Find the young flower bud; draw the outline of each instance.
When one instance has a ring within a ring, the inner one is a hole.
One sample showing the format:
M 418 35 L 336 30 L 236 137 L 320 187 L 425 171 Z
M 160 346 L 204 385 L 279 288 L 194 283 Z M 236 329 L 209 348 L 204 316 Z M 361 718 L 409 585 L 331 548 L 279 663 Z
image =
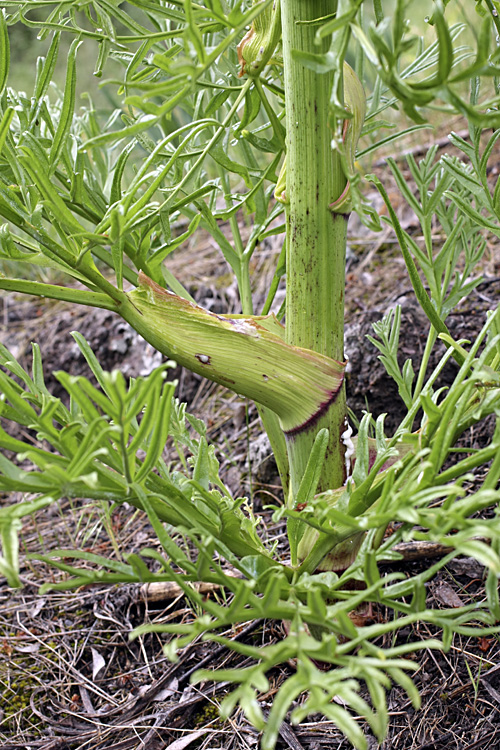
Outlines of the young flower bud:
M 281 37 L 281 21 L 280 0 L 274 0 L 274 2 L 268 5 L 254 20 L 250 29 L 237 47 L 238 59 L 241 65 L 239 76 L 248 75 L 252 77 L 257 77 L 269 61 Z M 252 0 L 254 5 L 262 0 Z

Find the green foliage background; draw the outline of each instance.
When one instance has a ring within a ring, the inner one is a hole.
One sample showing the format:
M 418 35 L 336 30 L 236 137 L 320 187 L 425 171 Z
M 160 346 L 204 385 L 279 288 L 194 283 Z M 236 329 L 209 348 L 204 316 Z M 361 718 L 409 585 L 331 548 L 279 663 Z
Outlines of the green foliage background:
M 320 711 L 339 726 L 354 746 L 366 749 L 367 741 L 353 715 L 363 715 L 380 742 L 389 722 L 386 694 L 392 683 L 402 685 L 416 707 L 420 697 L 408 674 L 416 669 L 408 654 L 424 648 L 449 648 L 454 632 L 474 637 L 498 632 L 500 430 L 498 423 L 489 445 L 447 466 L 447 460 L 463 431 L 499 410 L 500 328 L 498 311 L 493 310 L 476 342 L 453 341 L 446 326 L 447 315 L 479 282 L 478 266 L 488 239 L 499 237 L 500 189 L 488 182 L 488 160 L 500 135 L 498 101 L 499 52 L 487 2 L 477 6 L 486 13 L 469 50 L 451 23 L 458 3 L 434 3 L 431 41 L 407 38 L 416 30 L 405 23 L 406 3 L 338 3 L 338 14 L 314 22 L 318 39 L 330 39 L 329 51 L 306 50 L 295 56 L 305 68 L 333 80 L 329 109 L 335 152 L 350 182 L 354 207 L 372 228 L 380 228 L 380 216 L 364 201 L 359 176 L 351 173 L 337 126 L 347 118 L 342 99 L 343 61 L 347 54 L 371 87 L 361 156 L 373 153 L 381 138 L 387 146 L 400 137 L 381 116 L 399 106 L 417 121 L 404 134 L 426 126 L 428 108 L 460 113 L 469 120 L 469 139 L 453 138 L 470 163 L 429 152 L 421 162 L 407 158 L 418 193 L 412 194 L 395 160 L 387 165 L 421 225 L 423 241 L 419 243 L 401 226 L 383 185 L 372 177 L 387 205 L 387 222 L 396 234 L 415 294 L 432 325 L 420 370 L 398 362 L 400 312 L 397 308 L 376 325 L 373 340 L 409 411 L 393 436 L 385 436 L 383 418 L 363 417 L 356 439 L 356 465 L 346 485 L 317 492 L 327 452 L 328 432 L 319 430 L 310 447 L 295 494 L 274 516 L 288 520 L 292 565 L 280 558 L 273 543 L 260 537 L 256 516 L 245 498 L 233 498 L 223 481 L 204 426 L 175 401 L 163 368 L 128 383 L 120 372 L 105 373 L 82 336 L 74 336 L 98 383 L 58 372 L 70 406 L 51 395 L 45 384 L 40 349 L 34 345 L 32 371 L 27 373 L 4 346 L 0 349 L 1 418 L 35 432 L 35 445 L 0 429 L 0 490 L 23 495 L 21 502 L 0 507 L 1 572 L 17 586 L 21 519 L 65 497 L 131 504 L 148 515 L 159 545 L 114 561 L 77 550 L 55 550 L 43 558 L 68 575 L 55 588 L 101 583 L 176 581 L 203 614 L 193 622 L 162 625 L 153 629 L 175 637 L 165 646 L 169 657 L 200 634 L 254 660 L 250 668 L 196 674 L 194 679 L 219 679 L 235 685 L 221 708 L 226 716 L 239 704 L 263 736 L 263 750 L 274 747 L 280 725 L 291 706 L 293 722 Z M 189 294 L 163 261 L 202 226 L 211 234 L 238 283 L 244 320 L 235 317 L 226 327 L 256 326 L 249 263 L 258 245 L 270 233 L 283 233 L 283 206 L 272 200 L 284 149 L 284 88 L 279 51 L 256 80 L 239 78 L 236 44 L 264 5 L 208 1 L 119 5 L 111 0 L 46 8 L 35 23 L 50 44 L 23 96 L 9 85 L 6 40 L 19 21 L 18 13 L 41 13 L 40 4 L 5 0 L 1 26 L 0 113 L 0 254 L 7 270 L 0 289 L 57 298 L 116 311 L 168 354 L 168 332 L 157 331 L 160 306 L 139 271 L 179 296 L 161 295 L 164 304 L 191 310 Z M 484 599 L 459 609 L 428 610 L 425 585 L 454 555 L 474 556 L 488 570 Z M 380 573 L 378 561 L 399 561 L 393 545 L 414 540 L 440 542 L 452 551 L 421 574 Z M 290 621 L 289 634 L 278 644 L 258 649 L 221 637 L 221 627 L 264 617 Z M 113 94 L 80 109 L 77 72 L 94 58 L 113 81 L 102 90 Z M 297 671 L 283 683 L 266 722 L 257 697 L 268 689 L 268 670 L 290 659 L 297 660 Z M 392 620 L 356 626 L 349 614 L 368 601 L 394 613 Z M 356 542 L 360 551 L 348 570 L 319 568 L 342 544 Z M 191 588 L 195 580 L 218 583 L 234 595 L 225 604 L 204 599 Z M 420 621 L 442 630 L 442 640 L 407 642 L 400 632 Z M 460 367 L 449 391 L 439 388 L 439 374 L 452 356 Z M 32 280 L 37 267 L 62 275 L 67 286 Z M 281 255 L 263 312 L 268 313 L 286 263 Z M 430 353 L 439 337 L 448 349 L 436 368 L 429 371 Z M 279 335 L 267 329 L 258 336 L 267 353 L 277 351 Z M 237 215 L 243 209 L 252 220 L 251 237 L 243 242 Z M 297 358 L 318 364 L 320 357 L 285 342 Z M 195 329 L 186 327 L 184 346 L 171 353 L 182 362 Z M 467 492 L 471 471 L 486 465 L 482 482 Z M 177 449 L 178 461 L 168 462 L 162 453 L 168 438 Z M 446 239 L 440 248 L 432 240 L 436 220 Z M 204 330 L 208 346 L 217 330 L 214 319 Z M 242 360 L 238 349 L 231 364 L 237 379 Z M 382 636 L 392 633 L 393 645 L 382 648 Z M 118 106 L 111 114 L 103 112 L 114 96 Z M 395 533 L 385 539 L 388 522 L 397 522 Z M 365 583 L 364 591 L 352 591 L 351 580 Z M 308 397 L 323 381 L 312 377 Z M 55 59 L 66 63 L 60 79 Z M 333 667 L 326 673 L 317 668 L 318 661 Z M 270 435 L 277 419 L 267 414 Z M 242 577 L 227 576 L 226 564 Z M 205 364 L 198 351 L 198 372 Z

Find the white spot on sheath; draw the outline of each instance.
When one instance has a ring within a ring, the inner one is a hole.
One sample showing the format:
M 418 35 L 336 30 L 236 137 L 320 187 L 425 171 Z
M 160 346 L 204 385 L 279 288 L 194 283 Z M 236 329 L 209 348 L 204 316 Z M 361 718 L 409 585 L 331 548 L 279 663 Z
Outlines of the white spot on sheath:
M 348 478 L 351 473 L 351 459 L 355 454 L 355 447 L 353 442 L 351 438 L 353 434 L 352 426 L 348 422 L 346 418 L 345 422 L 346 430 L 341 434 L 341 439 L 346 449 L 345 452 L 345 460 L 346 474 Z
M 260 338 L 260 335 L 253 324 L 244 319 L 232 318 L 234 319 L 230 319 L 231 324 L 234 330 L 239 333 L 252 336 L 256 338 Z
M 203 364 L 209 364 L 210 362 L 210 358 L 208 355 L 204 354 L 195 354 L 195 357 Z

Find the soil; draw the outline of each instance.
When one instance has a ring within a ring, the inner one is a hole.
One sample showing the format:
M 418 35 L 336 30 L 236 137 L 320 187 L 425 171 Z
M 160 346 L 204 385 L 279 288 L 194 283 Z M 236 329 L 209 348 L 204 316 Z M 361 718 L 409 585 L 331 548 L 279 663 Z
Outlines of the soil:
M 224 648 L 197 641 L 185 649 L 173 665 L 163 655 L 161 638 L 154 633 L 130 642 L 130 630 L 144 622 L 162 623 L 194 617 L 192 607 L 181 591 L 171 590 L 155 597 L 134 584 L 38 595 L 39 586 L 57 575 L 45 562 L 25 556 L 58 548 L 77 547 L 112 556 L 115 548 L 130 553 L 157 544 L 146 518 L 122 506 L 103 524 L 102 507 L 66 501 L 23 525 L 22 590 L 12 590 L 0 583 L 0 749 L 74 750 L 181 749 L 188 746 L 205 750 L 257 748 L 260 736 L 239 711 L 227 721 L 220 721 L 216 708 L 228 688 L 224 685 L 190 686 L 189 677 L 197 667 L 245 667 L 245 659 Z M 449 653 L 419 652 L 416 682 L 422 696 L 422 708 L 415 712 L 403 690 L 395 687 L 389 693 L 390 724 L 387 738 L 380 747 L 384 750 L 462 750 L 500 747 L 500 644 L 498 638 L 456 638 Z M 366 408 L 376 416 L 387 412 L 386 428 L 389 435 L 404 415 L 404 405 L 365 334 L 372 334 L 372 324 L 396 304 L 402 305 L 401 364 L 408 358 L 418 367 L 429 325 L 416 303 L 390 230 L 376 236 L 351 219 L 346 294 L 346 341 L 348 402 L 358 419 Z M 89 375 L 87 365 L 70 333 L 75 329 L 84 335 L 105 369 L 119 367 L 127 377 L 147 374 L 163 359 L 125 323 L 107 311 L 79 309 L 69 305 L 4 295 L 0 338 L 24 366 L 30 363 L 30 341 L 40 342 L 49 389 L 60 397 L 64 393 L 53 372 Z M 179 368 L 169 375 L 179 381 L 177 393 L 191 412 L 207 421 L 209 438 L 218 445 L 224 479 L 233 492 L 251 494 L 258 509 L 282 498 L 277 472 L 253 405 Z M 237 311 L 238 299 L 220 257 L 210 238 L 200 233 L 194 246 L 179 249 L 171 260 L 171 268 L 202 305 L 219 313 Z M 500 247 L 490 246 L 483 262 L 483 281 L 448 319 L 452 336 L 472 340 L 484 324 L 487 309 L 497 306 L 500 287 Z M 484 587 L 484 569 L 472 559 L 457 558 L 438 574 L 428 589 L 429 605 L 442 608 L 470 603 Z M 347 749 L 351 746 L 331 722 L 313 715 L 298 727 L 284 721 L 277 748 L 299 750 Z M 262 620 L 224 634 L 254 645 L 277 642 L 282 636 L 282 624 Z M 276 241 L 267 240 L 256 254 L 257 299 L 264 291 L 280 248 Z M 279 686 L 294 668 L 285 664 L 269 675 L 270 689 L 259 701 L 266 713 Z M 491 436 L 492 420 L 464 436 L 468 447 L 480 446 Z M 418 234 L 418 227 L 394 190 L 392 195 L 406 228 Z M 409 571 L 428 566 L 426 558 L 405 563 Z M 421 639 L 435 635 L 420 624 L 412 635 Z M 443 386 L 452 382 L 455 364 L 443 374 Z M 370 750 L 380 746 L 364 726 Z M 377 168 L 388 184 L 382 163 Z

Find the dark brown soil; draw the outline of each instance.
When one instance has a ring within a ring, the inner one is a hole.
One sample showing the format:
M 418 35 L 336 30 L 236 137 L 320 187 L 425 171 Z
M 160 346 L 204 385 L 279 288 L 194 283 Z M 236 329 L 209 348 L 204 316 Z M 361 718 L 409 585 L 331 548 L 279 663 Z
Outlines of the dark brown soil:
M 140 623 L 190 620 L 194 615 L 190 602 L 181 594 L 158 601 L 148 600 L 141 589 L 134 585 L 38 595 L 39 586 L 56 575 L 43 562 L 23 558 L 22 577 L 25 588 L 16 591 L 0 586 L 0 748 L 50 750 L 158 750 L 191 747 L 206 750 L 258 748 L 259 736 L 239 711 L 225 723 L 218 718 L 217 707 L 228 686 L 190 686 L 189 677 L 197 667 L 245 667 L 245 660 L 222 647 L 197 641 L 183 651 L 178 662 L 171 665 L 162 654 L 163 637 L 152 634 L 131 642 L 128 633 Z M 382 750 L 468 750 L 500 747 L 500 645 L 497 637 L 477 639 L 456 637 L 449 653 L 420 652 L 416 682 L 422 697 L 422 709 L 415 711 L 399 687 L 389 693 L 390 728 Z M 404 268 L 388 230 L 382 237 L 369 235 L 358 223 L 351 224 L 346 299 L 346 353 L 349 358 L 347 386 L 350 406 L 359 418 L 364 410 L 388 414 L 386 429 L 391 432 L 404 415 L 404 406 L 367 337 L 373 323 L 397 303 L 402 306 L 401 361 L 409 358 L 418 365 L 429 326 L 415 302 Z M 40 342 L 49 386 L 56 395 L 63 395 L 58 382 L 49 373 L 62 369 L 75 374 L 89 374 L 86 364 L 69 332 L 76 330 L 84 334 L 104 368 L 120 367 L 126 376 L 145 374 L 161 363 L 161 357 L 122 321 L 106 311 L 78 309 L 67 305 L 2 296 L 1 340 L 24 365 L 30 361 L 30 340 Z M 251 493 L 258 508 L 281 497 L 275 464 L 261 435 L 254 406 L 189 373 L 174 370 L 180 398 L 188 402 L 190 411 L 207 420 L 210 438 L 219 446 L 223 474 L 231 490 Z M 100 506 L 66 502 L 25 523 L 23 534 L 24 552 L 38 553 L 55 548 L 76 547 L 113 557 L 118 549 L 129 553 L 157 543 L 145 517 L 124 507 L 116 508 L 106 526 Z M 209 240 L 201 235 L 197 247 L 176 252 L 173 268 L 201 304 L 219 313 L 238 309 L 234 286 L 222 292 L 227 271 Z M 448 320 L 453 337 L 473 339 L 484 323 L 487 310 L 498 305 L 500 282 L 500 250 L 493 245 L 484 260 L 484 281 Z M 428 606 L 444 608 L 468 603 L 481 595 L 485 570 L 472 559 L 457 559 L 438 575 L 428 589 Z M 284 722 L 277 749 L 307 750 L 346 749 L 351 746 L 331 722 L 313 715 L 298 728 Z M 263 621 L 226 633 L 251 644 L 269 644 L 283 637 L 280 623 Z M 270 241 L 255 255 L 263 289 L 280 247 Z M 294 668 L 291 664 L 270 674 L 270 691 L 260 699 L 264 712 L 269 709 L 277 689 Z M 486 441 L 493 426 L 487 423 L 464 438 L 471 447 Z M 424 639 L 434 635 L 425 625 L 402 636 Z M 410 570 L 428 565 L 426 559 L 405 564 Z M 442 385 L 451 383 L 455 367 L 451 363 Z M 379 746 L 365 726 L 370 750 Z M 400 204 L 400 214 L 410 227 L 412 219 Z M 186 277 L 186 268 L 192 268 L 196 256 L 196 276 Z

